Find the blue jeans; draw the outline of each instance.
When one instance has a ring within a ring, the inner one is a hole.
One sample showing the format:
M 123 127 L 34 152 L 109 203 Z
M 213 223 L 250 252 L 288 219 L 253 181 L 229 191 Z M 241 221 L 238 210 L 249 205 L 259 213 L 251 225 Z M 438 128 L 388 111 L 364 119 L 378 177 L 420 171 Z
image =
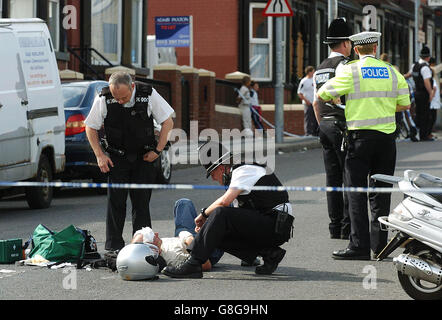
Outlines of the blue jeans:
M 175 235 L 177 237 L 181 231 L 187 231 L 191 233 L 195 238 L 196 234 L 195 229 L 196 226 L 194 221 L 197 216 L 196 210 L 192 201 L 185 198 L 183 198 L 176 201 L 174 209 Z M 212 265 L 214 265 L 220 260 L 224 253 L 225 252 L 216 248 L 212 253 L 209 259 Z

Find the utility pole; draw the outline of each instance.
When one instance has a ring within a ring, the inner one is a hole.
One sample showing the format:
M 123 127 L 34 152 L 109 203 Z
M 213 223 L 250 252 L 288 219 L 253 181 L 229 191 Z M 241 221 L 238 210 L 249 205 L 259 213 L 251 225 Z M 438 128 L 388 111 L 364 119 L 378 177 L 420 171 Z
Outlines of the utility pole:
M 275 133 L 276 143 L 283 143 L 284 119 L 284 97 L 282 75 L 283 70 L 282 69 L 282 44 L 281 46 L 282 39 L 283 17 L 276 17 L 276 30 L 275 34 L 276 50 L 276 61 L 275 68 L 276 66 L 275 99 Z
M 331 22 L 335 19 L 337 18 L 338 10 L 338 4 L 337 0 L 328 0 L 328 24 L 330 27 Z
M 331 22 L 335 19 L 337 18 L 338 5 L 337 0 L 328 0 L 328 26 L 330 26 Z M 328 52 L 330 55 L 331 50 L 329 46 L 328 48 Z

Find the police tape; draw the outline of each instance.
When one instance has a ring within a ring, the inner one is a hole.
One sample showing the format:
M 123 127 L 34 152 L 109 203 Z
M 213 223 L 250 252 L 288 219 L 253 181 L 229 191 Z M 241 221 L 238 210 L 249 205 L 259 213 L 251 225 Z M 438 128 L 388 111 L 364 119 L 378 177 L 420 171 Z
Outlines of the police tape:
M 227 186 L 217 185 L 203 185 L 181 184 L 153 184 L 99 183 L 77 182 L 32 182 L 28 181 L 22 182 L 16 182 L 0 181 L 0 187 L 44 187 L 67 188 L 89 188 L 93 189 L 97 188 L 126 189 L 141 189 L 164 190 L 226 190 Z M 344 192 L 367 193 L 379 193 L 410 192 L 419 193 L 442 194 L 442 187 L 432 188 L 410 188 L 372 187 L 325 187 L 303 186 L 265 186 L 243 187 L 239 186 L 231 189 L 236 189 L 256 191 L 268 191 L 279 192 L 283 191 L 292 192 Z

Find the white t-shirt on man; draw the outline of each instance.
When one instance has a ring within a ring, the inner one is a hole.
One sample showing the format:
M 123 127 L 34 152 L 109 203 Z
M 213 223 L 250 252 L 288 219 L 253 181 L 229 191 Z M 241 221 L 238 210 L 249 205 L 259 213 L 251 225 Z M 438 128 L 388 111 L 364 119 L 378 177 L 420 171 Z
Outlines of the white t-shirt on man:
M 313 103 L 314 99 L 314 87 L 313 76 L 312 78 L 304 77 L 300 82 L 297 93 L 299 94 L 303 94 L 306 99 L 312 103 Z M 305 105 L 306 105 L 305 100 L 301 102 Z
M 174 113 L 174 111 L 166 100 L 154 89 L 152 89 L 152 93 L 149 99 L 147 109 L 148 117 L 152 114 L 155 121 L 159 124 L 163 123 L 166 120 Z M 105 95 L 101 97 L 97 95 L 94 101 L 91 109 L 84 123 L 89 127 L 96 130 L 100 130 L 102 126 L 107 115 L 107 107 Z M 132 94 L 131 101 L 123 105 L 123 107 L 128 108 L 133 107 L 135 103 L 135 93 L 136 89 L 134 89 Z

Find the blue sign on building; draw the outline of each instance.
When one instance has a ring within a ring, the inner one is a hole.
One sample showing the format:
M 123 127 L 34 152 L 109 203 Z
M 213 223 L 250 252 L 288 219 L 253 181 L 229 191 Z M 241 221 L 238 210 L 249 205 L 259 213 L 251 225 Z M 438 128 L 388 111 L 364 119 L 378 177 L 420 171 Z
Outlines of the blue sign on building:
M 190 27 L 190 16 L 172 16 L 166 17 L 162 17 L 155 17 L 156 41 L 156 47 L 189 47 L 191 42 Z

